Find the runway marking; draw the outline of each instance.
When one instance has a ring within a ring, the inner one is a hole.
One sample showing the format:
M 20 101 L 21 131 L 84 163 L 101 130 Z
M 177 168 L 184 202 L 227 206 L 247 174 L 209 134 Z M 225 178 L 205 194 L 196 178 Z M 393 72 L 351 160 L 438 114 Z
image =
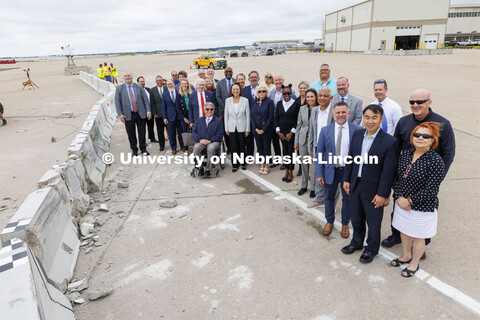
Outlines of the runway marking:
M 421 281 L 430 278 L 425 282 L 431 287 L 452 300 L 475 314 L 480 315 L 480 302 L 472 298 L 454 287 L 447 284 L 437 278 L 432 276 L 424 270 L 420 269 L 414 276 Z M 256 174 L 249 170 L 241 171 L 241 173 L 254 180 L 260 184 L 281 196 L 285 199 L 296 205 L 309 214 L 323 223 L 327 223 L 322 211 L 312 208 L 308 208 L 306 203 L 294 196 L 288 193 L 283 191 L 278 187 L 265 180 Z M 389 262 L 398 256 L 383 248 L 380 248 L 378 256 Z M 341 223 L 335 220 L 334 227 L 337 231 L 341 231 Z M 338 268 L 337 262 L 332 261 L 330 266 Z M 361 273 L 361 270 L 357 270 L 356 275 Z M 226 163 L 230 164 L 229 159 Z M 328 318 L 327 316 L 320 316 Z

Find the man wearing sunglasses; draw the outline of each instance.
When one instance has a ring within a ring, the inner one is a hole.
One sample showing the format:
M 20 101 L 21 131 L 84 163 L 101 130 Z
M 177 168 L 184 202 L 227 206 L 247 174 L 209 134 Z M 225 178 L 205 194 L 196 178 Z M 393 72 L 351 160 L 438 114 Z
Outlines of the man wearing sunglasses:
M 432 102 L 430 93 L 424 89 L 419 89 L 412 92 L 409 102 L 411 107 L 412 113 L 401 118 L 398 123 L 395 130 L 394 137 L 398 140 L 402 150 L 407 150 L 410 146 L 410 137 L 411 133 L 416 126 L 424 122 L 435 122 L 440 123 L 440 136 L 438 146 L 434 149 L 442 158 L 445 164 L 445 174 L 447 174 L 449 168 L 453 161 L 455 154 L 455 139 L 454 132 L 449 120 L 432 111 L 431 106 Z M 399 231 L 392 226 L 392 233 L 389 237 L 382 241 L 382 246 L 389 248 L 396 244 L 401 243 Z M 426 239 L 426 244 L 430 243 L 430 239 Z M 421 258 L 426 258 L 425 253 Z M 392 213 L 392 221 L 393 219 L 393 211 Z
M 395 128 L 398 122 L 403 115 L 400 105 L 387 97 L 388 86 L 386 80 L 382 79 L 374 80 L 374 94 L 377 99 L 370 104 L 376 104 L 382 107 L 384 112 L 383 116 L 383 120 L 381 126 L 382 130 L 389 134 L 393 137 L 395 130 Z
M 172 72 L 171 70 L 171 77 L 174 82 L 174 86 L 175 85 L 181 84 L 180 83 L 177 71 L 173 70 Z
M 216 154 L 222 140 L 224 129 L 222 120 L 214 115 L 215 109 L 213 103 L 207 102 L 205 106 L 205 116 L 199 118 L 193 128 L 192 137 L 196 143 L 194 146 L 194 156 L 200 157 L 203 151 L 206 149 L 207 155 L 207 164 L 204 172 L 202 166 L 199 171 L 198 176 L 211 176 L 212 165 L 210 160 L 212 156 Z

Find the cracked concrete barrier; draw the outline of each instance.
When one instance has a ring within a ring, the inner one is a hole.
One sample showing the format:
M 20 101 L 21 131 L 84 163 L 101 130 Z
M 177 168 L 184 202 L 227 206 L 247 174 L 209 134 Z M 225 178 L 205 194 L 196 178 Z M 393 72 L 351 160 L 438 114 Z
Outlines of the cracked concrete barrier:
M 0 235 L 2 243 L 15 238 L 18 238 L 27 243 L 38 260 L 41 264 L 50 283 L 63 292 L 66 290 L 69 281 L 71 280 L 78 256 L 80 243 L 77 233 L 77 228 L 74 223 L 74 220 L 64 203 L 60 195 L 54 188 L 48 186 L 29 194 Z
M 1 319 L 26 319 L 73 320 L 75 319 L 72 306 L 67 298 L 56 288 L 49 283 L 39 263 L 26 243 L 19 239 L 14 238 L 3 243 L 0 252 L 0 295 L 0 315 Z

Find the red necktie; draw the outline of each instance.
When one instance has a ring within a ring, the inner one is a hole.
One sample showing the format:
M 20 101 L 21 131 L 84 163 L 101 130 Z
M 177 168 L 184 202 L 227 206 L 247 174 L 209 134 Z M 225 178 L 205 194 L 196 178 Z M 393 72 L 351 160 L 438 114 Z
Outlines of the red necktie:
M 203 97 L 203 92 L 199 93 L 201 94 L 201 100 L 202 112 L 202 116 L 205 116 L 204 104 L 205 104 Z

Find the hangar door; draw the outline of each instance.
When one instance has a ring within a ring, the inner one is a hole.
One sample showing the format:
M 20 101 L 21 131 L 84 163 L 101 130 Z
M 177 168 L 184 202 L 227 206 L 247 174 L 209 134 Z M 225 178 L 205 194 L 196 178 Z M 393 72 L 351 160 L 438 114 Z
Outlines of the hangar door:
M 425 49 L 434 49 L 438 48 L 438 39 L 439 35 L 437 34 L 429 34 L 425 35 Z
M 418 45 L 419 47 L 420 33 L 421 31 L 420 26 L 396 26 L 396 38 L 395 36 L 396 51 L 401 49 L 406 50 L 414 50 Z

